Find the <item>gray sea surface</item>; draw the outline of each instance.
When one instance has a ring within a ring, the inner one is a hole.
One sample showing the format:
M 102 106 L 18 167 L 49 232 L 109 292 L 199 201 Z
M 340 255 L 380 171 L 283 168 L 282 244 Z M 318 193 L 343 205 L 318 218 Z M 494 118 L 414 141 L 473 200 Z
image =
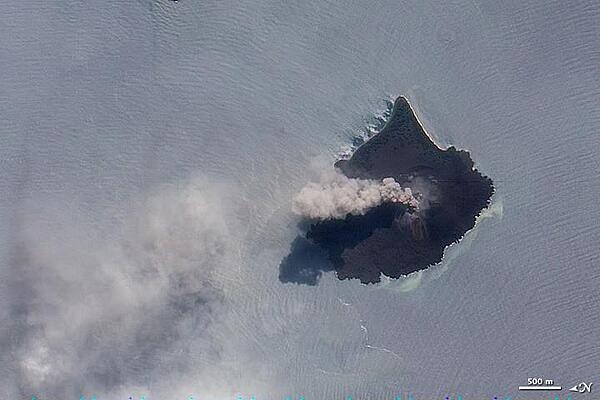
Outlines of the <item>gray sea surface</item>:
M 600 3 L 596 1 L 349 1 L 311 0 L 302 1 L 158 0 L 73 2 L 32 0 L 4 3 L 0 15 L 0 361 L 0 398 L 70 399 L 94 395 L 99 399 L 146 395 L 148 399 L 178 398 L 229 399 L 239 394 L 268 400 L 302 395 L 307 399 L 389 399 L 402 392 L 425 400 L 461 393 L 465 399 L 510 395 L 531 376 L 552 379 L 567 388 L 580 381 L 597 379 L 600 365 L 600 247 L 598 159 L 600 140 Z M 496 190 L 492 204 L 462 241 L 448 249 L 443 264 L 402 279 L 366 286 L 325 274 L 316 287 L 280 283 L 278 266 L 299 230 L 290 204 L 295 193 L 337 157 L 388 99 L 405 94 L 436 142 L 469 150 L 477 168 L 494 180 Z

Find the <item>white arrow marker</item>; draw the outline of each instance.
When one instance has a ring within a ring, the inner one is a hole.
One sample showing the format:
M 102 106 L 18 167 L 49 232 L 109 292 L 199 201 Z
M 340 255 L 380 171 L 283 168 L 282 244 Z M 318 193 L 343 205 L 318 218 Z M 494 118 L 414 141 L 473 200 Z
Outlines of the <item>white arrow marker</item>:
M 591 383 L 588 384 L 584 382 L 582 382 L 569 389 L 569 391 L 581 393 L 587 393 L 591 392 L 592 387 L 593 383 L 589 382 Z

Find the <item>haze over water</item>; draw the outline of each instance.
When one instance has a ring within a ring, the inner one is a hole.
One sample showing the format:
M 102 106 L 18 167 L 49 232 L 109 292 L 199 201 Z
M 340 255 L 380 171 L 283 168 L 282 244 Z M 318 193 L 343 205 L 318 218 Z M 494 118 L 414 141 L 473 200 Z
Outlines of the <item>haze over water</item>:
M 36 393 L 51 398 L 142 395 L 220 399 L 240 393 L 272 398 L 301 393 L 308 399 L 359 398 L 386 399 L 399 391 L 410 391 L 418 398 L 437 398 L 453 392 L 468 397 L 511 394 L 532 375 L 554 379 L 564 387 L 593 378 L 600 363 L 599 305 L 598 146 L 600 81 L 598 77 L 600 4 L 592 1 L 435 2 L 359 1 L 250 2 L 208 1 L 57 2 L 5 3 L 0 19 L 0 301 L 7 306 L 0 308 L 0 398 L 12 399 Z M 343 149 L 390 97 L 405 95 L 436 142 L 469 150 L 478 168 L 493 179 L 497 190 L 490 210 L 460 244 L 450 248 L 443 263 L 419 275 L 375 287 L 324 275 L 317 287 L 279 283 L 278 266 L 298 232 L 291 208 L 293 196 Z

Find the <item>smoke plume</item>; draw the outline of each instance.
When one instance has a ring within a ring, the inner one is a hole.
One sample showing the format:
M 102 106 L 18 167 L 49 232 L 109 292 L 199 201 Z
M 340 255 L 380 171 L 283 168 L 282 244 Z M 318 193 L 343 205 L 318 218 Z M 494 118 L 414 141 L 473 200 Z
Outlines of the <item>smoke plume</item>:
M 149 383 L 158 386 L 172 375 L 179 379 L 190 370 L 199 371 L 198 364 L 187 360 L 199 360 L 214 365 L 220 360 L 220 319 L 224 312 L 223 284 L 236 261 L 231 245 L 235 241 L 222 190 L 204 179 L 196 179 L 184 184 L 162 188 L 132 203 L 122 226 L 97 229 L 85 223 L 85 217 L 59 206 L 27 207 L 17 228 L 18 239 L 13 250 L 12 266 L 7 275 L 10 285 L 1 297 L 14 314 L 0 322 L 0 354 L 11 354 L 9 371 L 19 399 L 32 391 L 56 398 L 78 398 L 86 390 L 104 394 L 121 388 L 128 390 Z
M 298 214 L 307 218 L 324 220 L 345 218 L 348 214 L 357 215 L 363 215 L 370 209 L 386 202 L 399 202 L 415 209 L 419 208 L 419 201 L 413 194 L 410 188 L 403 188 L 391 176 L 382 180 L 368 180 L 349 178 L 337 171 L 336 172 L 322 177 L 320 183 L 310 182 L 304 187 L 294 199 L 293 204 L 293 211 Z

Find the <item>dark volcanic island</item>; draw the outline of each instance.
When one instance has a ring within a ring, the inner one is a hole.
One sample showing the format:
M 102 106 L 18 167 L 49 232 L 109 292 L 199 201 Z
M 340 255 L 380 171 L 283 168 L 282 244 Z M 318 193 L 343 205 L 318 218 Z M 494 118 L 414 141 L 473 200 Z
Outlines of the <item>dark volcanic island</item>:
M 280 264 L 280 281 L 315 285 L 323 271 L 335 270 L 339 279 L 357 278 L 363 283 L 375 283 L 380 281 L 381 274 L 395 278 L 423 269 L 440 262 L 447 246 L 460 240 L 467 231 L 474 227 L 477 215 L 488 206 L 494 190 L 492 180 L 477 171 L 468 152 L 451 147 L 444 150 L 436 146 L 424 131 L 407 100 L 403 96 L 395 100 L 391 117 L 381 131 L 357 149 L 349 160 L 339 160 L 335 165 L 346 177 L 379 180 L 392 177 L 403 187 L 408 187 L 423 197 L 423 206 L 417 211 L 401 203 L 383 203 L 366 211 L 363 215 L 348 214 L 344 219 L 306 220 L 300 223 L 306 233 L 293 241 L 290 254 Z

